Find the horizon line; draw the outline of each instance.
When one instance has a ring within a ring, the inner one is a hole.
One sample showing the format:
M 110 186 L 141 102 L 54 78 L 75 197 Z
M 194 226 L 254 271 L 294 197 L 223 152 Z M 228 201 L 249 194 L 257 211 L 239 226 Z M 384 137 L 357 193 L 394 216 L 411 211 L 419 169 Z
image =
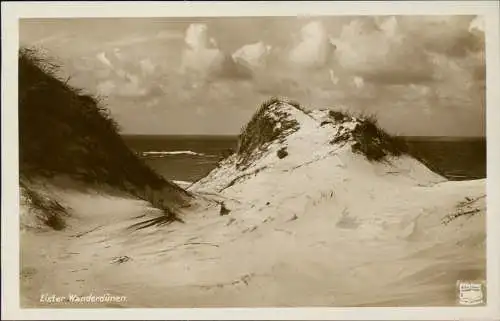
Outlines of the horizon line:
M 208 134 L 200 133 L 178 134 L 174 134 L 170 133 L 160 134 L 136 133 L 119 133 L 120 136 L 195 136 L 202 137 L 200 136 L 215 137 L 235 137 L 240 135 L 240 133 L 230 134 Z M 427 137 L 444 138 L 487 138 L 487 135 L 394 135 L 392 136 L 405 137 L 422 137 L 429 138 Z

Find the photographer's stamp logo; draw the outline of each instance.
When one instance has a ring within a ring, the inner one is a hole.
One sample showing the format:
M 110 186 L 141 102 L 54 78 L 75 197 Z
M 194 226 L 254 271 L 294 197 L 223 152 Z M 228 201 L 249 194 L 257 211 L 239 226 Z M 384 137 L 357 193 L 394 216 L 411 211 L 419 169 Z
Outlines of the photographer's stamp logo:
M 461 280 L 457 282 L 457 300 L 459 305 L 466 305 L 470 306 L 477 305 L 484 305 L 486 300 L 485 299 L 485 281 L 465 281 Z

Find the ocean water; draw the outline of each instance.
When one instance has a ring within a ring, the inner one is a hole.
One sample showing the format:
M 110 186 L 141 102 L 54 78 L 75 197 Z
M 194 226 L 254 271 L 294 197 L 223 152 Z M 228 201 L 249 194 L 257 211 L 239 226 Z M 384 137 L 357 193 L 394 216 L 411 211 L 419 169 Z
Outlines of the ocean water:
M 486 138 L 466 137 L 405 137 L 410 147 L 410 154 L 415 157 L 425 164 L 432 170 L 446 177 L 451 180 L 466 180 L 486 178 L 487 170 L 487 157 Z
M 123 137 L 127 145 L 152 168 L 159 174 L 167 179 L 172 180 L 193 182 L 207 175 L 217 164 L 229 150 L 235 149 L 237 145 L 237 137 L 232 136 L 160 136 L 127 135 Z
M 211 171 L 229 150 L 237 148 L 237 136 L 161 136 L 124 135 L 123 137 L 128 146 L 151 167 L 159 174 L 169 180 L 186 181 L 193 182 L 203 177 Z M 410 153 L 424 163 L 432 170 L 452 180 L 464 180 L 486 178 L 486 140 L 481 138 L 429 137 L 405 137 L 410 147 Z

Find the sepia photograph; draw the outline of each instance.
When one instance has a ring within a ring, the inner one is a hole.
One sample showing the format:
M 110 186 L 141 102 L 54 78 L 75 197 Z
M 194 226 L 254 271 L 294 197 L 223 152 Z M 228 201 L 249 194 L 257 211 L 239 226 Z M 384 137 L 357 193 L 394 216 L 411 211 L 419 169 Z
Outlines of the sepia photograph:
M 361 13 L 339 14 L 256 15 L 254 14 L 126 16 L 21 17 L 17 20 L 18 40 L 16 49 L 17 73 L 11 82 L 16 84 L 17 122 L 17 212 L 1 213 L 16 217 L 15 230 L 18 247 L 18 309 L 50 309 L 247 308 L 482 308 L 498 306 L 490 284 L 487 249 L 489 200 L 487 163 L 491 137 L 487 133 L 487 91 L 499 89 L 487 86 L 490 60 L 486 59 L 486 16 L 479 14 Z M 483 6 L 498 10 L 498 2 L 482 2 Z

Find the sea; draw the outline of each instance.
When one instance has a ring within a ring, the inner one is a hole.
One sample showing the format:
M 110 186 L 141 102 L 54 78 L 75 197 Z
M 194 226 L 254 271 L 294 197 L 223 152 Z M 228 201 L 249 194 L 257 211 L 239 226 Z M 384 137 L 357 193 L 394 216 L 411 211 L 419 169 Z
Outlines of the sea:
M 187 182 L 193 182 L 203 177 L 216 167 L 217 163 L 237 147 L 237 136 L 209 136 L 141 135 L 123 135 L 126 144 L 154 170 L 168 180 Z M 410 154 L 424 163 L 427 167 L 451 180 L 462 180 L 481 179 L 486 177 L 486 139 L 473 137 L 405 137 L 410 149 Z

